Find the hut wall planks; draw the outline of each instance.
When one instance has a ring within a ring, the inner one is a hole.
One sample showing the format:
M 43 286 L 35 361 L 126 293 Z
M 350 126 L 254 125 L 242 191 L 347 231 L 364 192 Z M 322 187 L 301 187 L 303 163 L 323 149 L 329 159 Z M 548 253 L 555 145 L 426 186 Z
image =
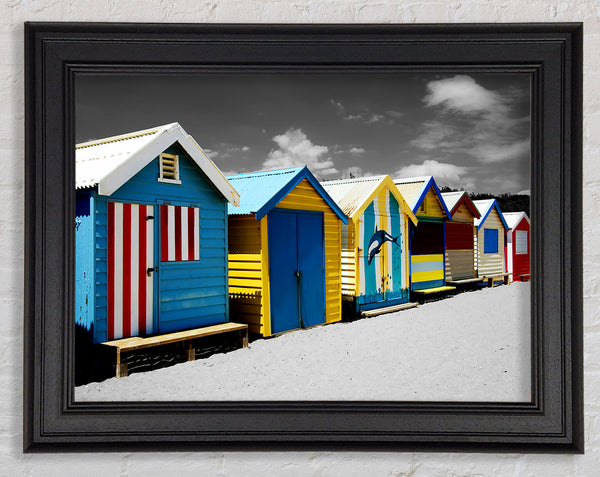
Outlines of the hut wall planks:
M 262 221 L 257 221 L 253 215 L 236 216 L 229 215 L 229 285 L 230 313 L 237 319 L 248 323 L 250 332 L 264 334 L 265 330 L 263 320 L 265 301 L 264 286 L 268 286 L 268 249 L 266 256 L 266 262 L 263 254 L 262 231 Z
M 477 235 L 477 263 L 478 273 L 481 277 L 486 276 L 502 274 L 505 266 L 504 251 L 504 228 L 496 209 L 494 208 L 489 214 L 485 221 L 479 228 Z M 485 229 L 498 229 L 497 239 L 498 241 L 496 253 L 485 253 Z

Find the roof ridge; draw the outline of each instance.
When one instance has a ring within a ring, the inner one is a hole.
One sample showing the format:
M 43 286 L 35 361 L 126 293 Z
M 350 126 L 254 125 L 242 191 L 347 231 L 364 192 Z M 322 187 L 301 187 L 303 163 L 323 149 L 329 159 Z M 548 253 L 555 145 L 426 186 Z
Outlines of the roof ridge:
M 161 130 L 166 128 L 175 126 L 179 126 L 179 123 L 176 122 L 150 128 L 144 130 L 134 131 L 127 133 L 115 136 L 111 136 L 81 143 L 75 145 L 75 149 L 81 149 L 109 143 L 132 139 L 148 135 L 155 134 Z
M 279 169 L 260 171 L 256 171 L 231 175 L 226 177 L 228 181 L 229 180 L 236 180 L 254 176 L 263 175 L 278 175 L 289 174 L 295 172 L 297 172 L 307 166 L 300 166 L 298 167 Z

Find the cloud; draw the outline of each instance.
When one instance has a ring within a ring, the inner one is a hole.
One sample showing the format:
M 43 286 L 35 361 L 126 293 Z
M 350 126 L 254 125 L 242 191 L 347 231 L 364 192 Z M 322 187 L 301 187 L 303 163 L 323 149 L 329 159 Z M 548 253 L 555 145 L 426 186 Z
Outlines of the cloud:
M 409 144 L 423 150 L 428 151 L 438 150 L 442 148 L 449 149 L 454 148 L 459 146 L 461 142 L 457 142 L 457 130 L 450 124 L 435 120 L 426 121 L 421 125 L 422 133 L 414 139 L 409 142 Z
M 443 162 L 453 156 L 459 155 L 465 158 L 471 158 L 481 164 L 488 164 L 497 162 L 523 160 L 529 158 L 530 144 L 530 116 L 516 117 L 514 105 L 523 99 L 525 92 L 507 88 L 503 90 L 494 91 L 484 88 L 468 75 L 457 75 L 446 79 L 430 81 L 427 85 L 427 93 L 422 100 L 426 106 L 433 109 L 434 116 L 421 124 L 419 134 L 408 144 L 428 154 L 430 159 L 435 159 Z
M 366 124 L 370 124 L 378 122 L 384 119 L 384 116 L 380 114 L 374 113 L 372 114 L 371 114 L 365 122 Z
M 388 110 L 384 113 L 388 116 L 392 118 L 399 119 L 403 117 L 404 117 L 404 113 L 399 111 L 389 110 Z
M 331 158 L 328 155 L 330 149 L 326 146 L 313 144 L 312 142 L 300 128 L 290 128 L 283 134 L 277 135 L 272 138 L 279 148 L 274 150 L 271 150 L 262 166 L 264 170 L 303 166 L 307 165 L 318 178 L 338 173 Z
M 248 146 L 244 146 L 240 149 L 244 152 L 246 152 L 250 150 L 250 147 Z
M 356 154 L 357 155 L 362 154 L 367 151 L 363 148 L 359 147 L 352 147 L 348 152 L 352 154 Z
M 517 158 L 528 159 L 530 151 L 530 141 L 529 139 L 507 144 L 495 144 L 491 143 L 487 144 L 481 144 L 475 147 L 471 150 L 471 154 L 477 155 L 482 162 L 487 163 L 497 162 L 510 160 Z
M 452 111 L 467 113 L 480 112 L 486 112 L 503 106 L 502 99 L 498 94 L 483 87 L 476 82 L 472 77 L 465 75 L 457 75 L 453 77 L 440 80 L 431 81 L 427 85 L 428 94 L 423 99 L 424 103 L 429 107 L 438 106 L 442 106 Z
M 217 151 L 206 148 L 204 148 L 202 149 L 207 156 L 212 159 L 217 159 L 215 158 L 219 157 L 219 152 Z
M 472 182 L 463 176 L 470 170 L 466 167 L 453 164 L 439 162 L 435 160 L 425 160 L 420 164 L 410 164 L 399 169 L 395 174 L 395 178 L 426 176 L 434 176 L 436 183 L 441 186 L 442 185 L 467 189 L 472 189 Z
M 338 114 L 343 114 L 344 110 L 344 106 L 343 105 L 339 100 L 331 99 L 330 100 L 330 104 L 332 104 L 335 108 Z
M 354 121 L 361 122 L 365 124 L 372 124 L 380 122 L 387 125 L 391 125 L 395 123 L 395 120 L 404 116 L 405 115 L 401 112 L 393 110 L 389 110 L 382 112 L 374 112 L 368 109 L 363 109 L 359 111 L 347 111 L 347 108 L 338 100 L 334 99 L 330 99 L 330 104 L 334 106 L 337 115 L 346 121 Z

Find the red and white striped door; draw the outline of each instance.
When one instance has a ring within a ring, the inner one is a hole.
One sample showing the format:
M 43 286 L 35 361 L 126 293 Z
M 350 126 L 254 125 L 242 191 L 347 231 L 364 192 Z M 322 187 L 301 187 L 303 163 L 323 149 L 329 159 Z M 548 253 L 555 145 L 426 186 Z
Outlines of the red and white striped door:
M 108 340 L 153 333 L 154 288 L 154 223 L 154 206 L 113 202 L 108 202 Z

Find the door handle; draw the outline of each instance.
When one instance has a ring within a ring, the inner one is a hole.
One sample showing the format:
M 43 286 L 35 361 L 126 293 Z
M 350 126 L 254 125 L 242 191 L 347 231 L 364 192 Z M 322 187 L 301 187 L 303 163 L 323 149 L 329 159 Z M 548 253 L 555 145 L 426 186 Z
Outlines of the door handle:
M 154 272 L 158 272 L 158 268 L 157 266 L 155 267 L 151 267 L 147 268 L 147 276 L 150 277 L 153 271 Z

